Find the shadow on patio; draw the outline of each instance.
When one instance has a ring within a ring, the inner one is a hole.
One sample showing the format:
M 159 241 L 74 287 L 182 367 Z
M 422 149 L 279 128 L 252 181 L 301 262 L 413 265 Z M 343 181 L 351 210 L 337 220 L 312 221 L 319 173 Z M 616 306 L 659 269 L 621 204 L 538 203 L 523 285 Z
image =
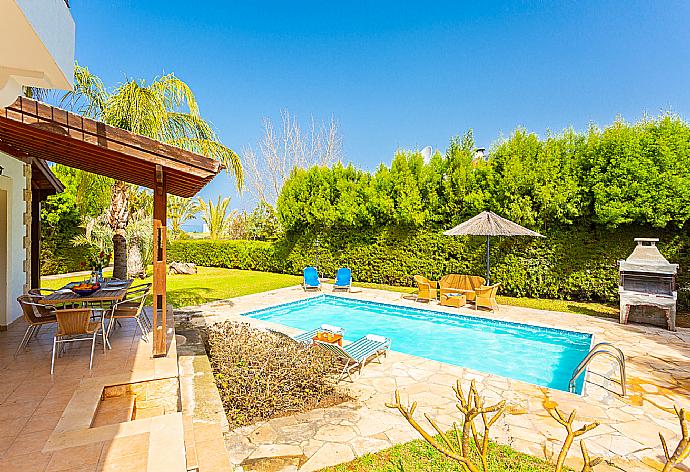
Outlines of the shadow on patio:
M 100 344 L 96 346 L 93 369 L 88 368 L 90 342 L 80 343 L 68 347 L 63 356 L 56 359 L 55 374 L 50 376 L 50 361 L 54 329 L 45 327 L 15 359 L 14 354 L 26 328 L 24 320 L 17 320 L 0 337 L 0 470 L 43 471 L 186 470 L 182 422 L 180 410 L 176 350 L 174 339 L 168 357 L 152 358 L 151 344 L 142 340 L 134 322 L 129 319 L 111 334 L 112 349 L 104 353 Z

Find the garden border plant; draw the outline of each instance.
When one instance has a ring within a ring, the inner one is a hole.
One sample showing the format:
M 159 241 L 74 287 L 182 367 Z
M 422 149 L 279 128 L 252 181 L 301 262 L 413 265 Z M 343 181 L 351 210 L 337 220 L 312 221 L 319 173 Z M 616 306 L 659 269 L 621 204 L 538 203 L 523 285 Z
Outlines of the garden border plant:
M 485 406 L 482 398 L 477 391 L 475 380 L 471 381 L 469 390 L 466 397 L 462 389 L 461 381 L 457 380 L 453 390 L 458 401 L 457 408 L 462 414 L 461 428 L 453 422 L 453 437 L 449 437 L 428 414 L 424 415 L 442 441 L 438 441 L 421 426 L 413 417 L 418 402 L 413 402 L 411 406 L 402 405 L 398 389 L 394 394 L 395 402 L 386 404 L 387 408 L 397 409 L 413 428 L 435 449 L 447 457 L 461 464 L 466 472 L 480 472 L 479 468 L 470 456 L 470 441 L 474 440 L 474 447 L 478 453 L 481 461 L 481 471 L 489 472 L 488 457 L 489 429 L 506 411 L 506 401 L 502 400 L 491 406 Z M 566 429 L 566 434 L 555 465 L 555 472 L 560 472 L 564 469 L 567 456 L 574 440 L 599 426 L 599 422 L 586 423 L 576 430 L 573 426 L 576 418 L 576 409 L 566 416 L 555 406 L 543 406 L 552 418 Z M 673 406 L 680 425 L 681 437 L 673 453 L 670 453 L 664 436 L 659 433 L 665 460 L 661 472 L 670 472 L 690 455 L 690 437 L 687 414 L 684 409 Z M 580 444 L 583 461 L 582 472 L 591 472 L 596 465 L 602 462 L 602 458 L 590 457 L 585 442 L 581 439 Z M 478 433 L 475 421 L 479 416 L 482 420 L 483 434 Z M 489 417 L 490 412 L 494 415 Z
M 285 336 L 281 336 L 254 328 L 248 324 L 227 321 L 206 327 L 204 335 L 209 359 L 229 424 L 233 427 L 244 426 L 255 422 L 302 412 L 317 408 L 332 406 L 349 400 L 347 393 L 336 387 L 338 370 L 329 354 L 320 349 L 313 349 L 310 345 L 296 342 Z

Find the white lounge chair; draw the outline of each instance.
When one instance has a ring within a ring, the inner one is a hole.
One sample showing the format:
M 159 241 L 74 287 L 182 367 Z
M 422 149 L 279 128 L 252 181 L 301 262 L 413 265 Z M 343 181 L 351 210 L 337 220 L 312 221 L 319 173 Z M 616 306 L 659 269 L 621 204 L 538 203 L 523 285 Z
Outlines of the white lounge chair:
M 368 359 L 375 356 L 377 360 L 382 353 L 385 357 L 391 345 L 391 340 L 382 336 L 369 334 L 344 347 L 337 345 L 316 340 L 316 344 L 330 353 L 344 364 L 343 368 L 338 379 L 340 382 L 346 375 L 352 382 L 351 371 L 357 368 L 361 374 L 361 369 Z
M 328 332 L 343 335 L 346 331 L 342 328 L 338 327 L 327 324 L 322 324 L 320 328 L 315 329 L 308 331 L 302 333 L 294 336 L 290 336 L 285 333 L 280 331 L 267 328 L 268 332 L 282 336 L 287 337 L 294 341 L 306 344 L 311 344 L 313 341 L 313 337 L 317 335 L 317 333 L 322 332 Z

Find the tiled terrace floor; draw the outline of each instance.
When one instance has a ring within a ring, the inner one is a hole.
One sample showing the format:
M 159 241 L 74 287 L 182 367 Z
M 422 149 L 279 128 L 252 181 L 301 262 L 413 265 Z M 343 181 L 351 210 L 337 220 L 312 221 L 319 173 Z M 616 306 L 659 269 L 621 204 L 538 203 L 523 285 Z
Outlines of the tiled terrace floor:
M 152 359 L 150 345 L 141 341 L 132 324 L 125 322 L 121 328 L 114 331 L 111 339 L 112 349 L 104 355 L 101 343 L 97 344 L 92 371 L 88 367 L 90 341 L 68 347 L 63 357 L 56 360 L 55 376 L 50 376 L 50 358 L 53 330 L 45 326 L 24 352 L 14 358 L 14 353 L 27 326 L 20 320 L 12 324 L 6 332 L 0 332 L 0 471 L 34 472 L 77 471 L 124 471 L 185 470 L 181 413 L 170 413 L 120 424 L 89 428 L 104 386 L 177 377 L 177 367 L 174 341 L 168 358 Z
M 509 402 L 511 413 L 492 428 L 493 438 L 518 450 L 542 457 L 557 453 L 565 435 L 563 428 L 548 416 L 544 405 L 556 405 L 566 413 L 577 408 L 579 421 L 600 421 L 600 426 L 584 436 L 591 454 L 604 457 L 623 470 L 660 470 L 661 449 L 657 433 L 662 431 L 673 449 L 679 438 L 679 428 L 672 406 L 690 407 L 690 329 L 680 329 L 676 334 L 652 327 L 632 325 L 624 326 L 612 321 L 587 316 L 503 306 L 498 313 L 476 312 L 470 308 L 459 309 L 460 313 L 593 333 L 596 341 L 610 341 L 620 347 L 626 355 L 628 372 L 628 398 L 617 396 L 620 387 L 606 384 L 597 374 L 612 374 L 615 369 L 611 362 L 601 359 L 591 365 L 585 396 L 575 395 L 392 351 L 383 364 L 369 364 L 352 384 L 344 384 L 354 394 L 356 401 L 336 407 L 273 420 L 226 433 L 226 445 L 232 462 L 250 471 L 259 463 L 282 463 L 285 470 L 314 470 L 419 437 L 398 415 L 385 407 L 395 389 L 399 389 L 404 400 L 419 401 L 417 418 L 428 412 L 447 428 L 458 418 L 451 386 L 460 378 L 466 390 L 472 378 L 477 380 L 479 390 L 487 402 L 504 398 Z M 226 320 L 245 321 L 258 327 L 277 326 L 270 323 L 239 316 L 243 312 L 314 295 L 304 293 L 298 286 L 186 309 L 195 324 L 202 325 Z M 343 296 L 415 306 L 425 306 L 402 298 L 401 294 L 368 289 Z M 432 305 L 428 308 L 458 313 L 457 309 Z M 574 446 L 571 451 L 574 457 L 579 457 L 579 448 Z M 284 327 L 285 332 L 297 332 Z

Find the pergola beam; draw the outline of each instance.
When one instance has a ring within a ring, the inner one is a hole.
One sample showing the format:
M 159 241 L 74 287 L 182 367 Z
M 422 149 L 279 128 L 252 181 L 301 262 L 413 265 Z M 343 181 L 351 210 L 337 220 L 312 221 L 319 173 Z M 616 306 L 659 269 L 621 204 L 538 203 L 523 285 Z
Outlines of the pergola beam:
M 20 98 L 12 105 L 0 110 L 0 144 L 11 147 L 19 153 L 77 168 L 149 188 L 155 188 L 155 166 L 160 165 L 165 169 L 167 181 L 167 192 L 184 197 L 192 197 L 217 175 L 221 165 L 215 160 L 142 136 L 26 98 Z

